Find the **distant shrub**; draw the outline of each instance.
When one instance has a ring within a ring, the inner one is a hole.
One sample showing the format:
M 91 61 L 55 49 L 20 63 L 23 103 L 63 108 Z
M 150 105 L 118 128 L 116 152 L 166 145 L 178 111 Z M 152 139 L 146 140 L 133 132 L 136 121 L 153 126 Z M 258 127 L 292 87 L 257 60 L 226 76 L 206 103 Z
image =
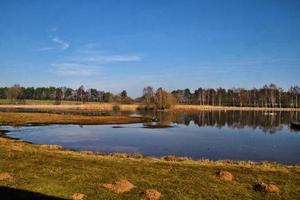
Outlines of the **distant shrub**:
M 121 110 L 120 106 L 116 104 L 114 106 L 113 104 L 112 110 L 115 112 L 117 112 Z
M 170 155 L 162 157 L 162 160 L 169 161 L 171 161 L 176 162 L 177 160 L 177 158 L 176 157 L 172 155 Z
M 155 110 L 155 105 L 146 105 L 142 108 L 144 108 L 144 110 L 149 111 Z
M 111 155 L 111 156 L 119 158 L 129 158 L 129 155 L 126 153 L 114 153 L 112 154 Z
M 143 155 L 139 153 L 135 153 L 129 156 L 132 158 L 139 159 L 141 159 L 143 158 Z
M 161 158 L 162 160 L 167 161 L 174 162 L 178 162 L 191 161 L 192 159 L 188 157 L 178 157 L 171 155 L 167 155 L 169 156 L 165 156 Z

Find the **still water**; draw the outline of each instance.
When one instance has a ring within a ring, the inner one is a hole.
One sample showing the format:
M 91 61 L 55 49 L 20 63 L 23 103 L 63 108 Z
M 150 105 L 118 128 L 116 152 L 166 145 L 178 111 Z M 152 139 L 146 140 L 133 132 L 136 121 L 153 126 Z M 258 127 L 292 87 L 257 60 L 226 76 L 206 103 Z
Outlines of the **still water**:
M 274 113 L 256 112 L 242 112 L 238 111 L 222 112 L 217 112 L 183 112 L 169 113 L 165 112 L 155 113 L 137 113 L 141 115 L 151 117 L 156 119 L 158 123 L 152 124 L 106 125 L 87 125 L 83 126 L 73 125 L 61 125 L 18 127 L 1 127 L 12 131 L 7 135 L 9 136 L 40 144 L 58 144 L 66 148 L 78 150 L 88 150 L 98 152 L 119 152 L 134 153 L 136 152 L 151 156 L 162 156 L 167 155 L 186 156 L 195 159 L 204 159 L 217 160 L 222 159 L 262 161 L 273 161 L 288 164 L 300 164 L 300 132 L 296 130 L 291 129 L 289 125 L 291 121 L 300 121 L 300 113 L 294 112 L 278 112 Z

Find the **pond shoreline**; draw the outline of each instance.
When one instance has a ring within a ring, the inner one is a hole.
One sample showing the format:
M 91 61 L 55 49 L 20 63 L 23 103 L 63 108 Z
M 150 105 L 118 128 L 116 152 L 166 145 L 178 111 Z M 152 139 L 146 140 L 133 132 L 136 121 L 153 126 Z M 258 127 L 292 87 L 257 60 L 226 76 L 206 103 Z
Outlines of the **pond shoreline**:
M 152 156 L 145 156 L 140 153 L 121 153 L 123 152 L 114 153 L 98 152 L 83 150 L 77 150 L 63 147 L 59 145 L 55 144 L 38 144 L 17 138 L 13 138 L 6 134 L 10 132 L 9 130 L 0 130 L 0 140 L 6 140 L 7 143 L 15 143 L 17 142 L 23 145 L 31 145 L 32 148 L 39 147 L 45 148 L 49 150 L 55 150 L 59 151 L 72 153 L 81 155 L 81 154 L 85 155 L 105 157 L 109 157 L 135 159 L 143 160 L 148 161 L 180 163 L 191 164 L 204 163 L 219 164 L 223 164 L 243 166 L 259 166 L 264 165 L 288 167 L 300 167 L 300 164 L 285 164 L 276 162 L 262 161 L 240 160 L 228 160 L 230 159 L 222 160 L 196 159 L 191 159 L 193 158 L 179 156 L 169 155 L 165 155 L 160 157 Z
M 45 110 L 68 111 L 87 111 L 85 112 L 92 111 L 104 111 L 108 112 L 114 110 L 114 106 L 118 106 L 121 111 L 134 111 L 141 110 L 145 109 L 145 105 L 141 104 L 124 104 L 102 103 L 88 103 L 84 104 L 71 104 L 57 105 L 45 104 L 47 105 L 39 104 L 26 104 L 22 105 L 22 104 L 18 105 L 10 104 L 0 104 L 0 109 L 26 109 Z M 199 105 L 177 104 L 172 107 L 169 111 L 179 111 L 183 110 L 188 111 L 265 111 L 272 112 L 281 111 L 285 112 L 294 111 L 300 112 L 300 108 L 296 108 L 264 107 L 248 107 L 226 106 L 221 106 Z
M 11 137 L 6 133 L 8 133 L 12 132 L 10 130 L 0 129 L 0 138 L 6 139 L 13 142 L 13 141 L 17 141 L 22 143 L 31 145 L 36 146 L 55 146 L 55 149 L 64 151 L 68 151 L 83 154 L 91 155 L 110 156 L 120 158 L 136 158 L 150 160 L 172 161 L 173 162 L 184 162 L 191 163 L 196 162 L 194 163 L 202 162 L 219 163 L 244 164 L 258 165 L 265 164 L 285 166 L 296 167 L 300 167 L 300 164 L 292 164 L 282 163 L 274 161 L 263 161 L 243 160 L 236 160 L 226 159 L 224 160 L 220 159 L 216 160 L 204 159 L 206 158 L 200 159 L 194 159 L 189 157 L 183 156 L 167 155 L 159 156 L 161 157 L 157 156 L 150 155 L 146 156 L 140 153 L 136 152 L 131 153 L 117 152 L 110 152 L 112 153 L 106 152 L 100 152 L 88 150 L 78 150 L 70 148 L 66 148 L 57 144 L 40 144 L 20 139 L 22 138 L 15 138 Z M 36 125 L 39 126 L 41 125 Z
M 10 125 L 13 126 L 23 126 L 43 125 L 60 124 L 64 125 L 65 124 L 88 125 L 115 124 L 125 124 L 138 123 L 151 122 L 152 120 L 151 118 L 141 117 L 119 116 L 120 115 L 114 116 L 95 116 L 73 115 L 52 114 L 44 113 L 31 113 L 9 112 L 0 112 L 0 126 Z
M 138 153 L 98 153 L 90 151 L 78 151 L 61 147 L 55 144 L 36 144 L 19 139 L 11 138 L 6 134 L 10 130 L 0 130 L 0 173 L 8 173 L 12 178 L 0 182 L 0 186 L 7 186 L 19 189 L 24 189 L 49 195 L 68 199 L 75 193 L 79 192 L 85 194 L 88 199 L 115 199 L 116 195 L 101 186 L 105 183 L 122 179 L 128 180 L 137 187 L 133 190 L 124 194 L 119 198 L 138 199 L 139 194 L 147 189 L 152 188 L 162 193 L 164 199 L 197 199 L 200 194 L 205 194 L 210 199 L 265 199 L 267 195 L 269 199 L 296 199 L 300 194 L 299 183 L 300 165 L 288 165 L 272 162 L 261 162 L 226 160 L 220 160 L 214 161 L 206 159 L 200 160 L 193 160 L 187 157 L 166 156 L 160 157 L 145 156 Z M 52 120 L 62 120 L 58 116 L 66 117 L 67 115 L 23 113 L 0 113 L 0 124 L 6 120 L 6 124 L 14 125 L 28 125 L 35 120 L 50 120 L 46 117 L 56 117 Z M 280 190 L 280 194 L 272 193 L 268 194 L 254 190 L 256 184 L 261 182 L 276 184 Z M 221 170 L 229 171 L 236 178 L 231 182 L 225 182 L 217 178 L 215 174 Z M 75 116 L 77 120 L 83 120 L 82 116 Z M 105 116 L 97 120 L 112 119 Z
M 135 191 L 127 193 L 126 199 L 136 199 L 137 195 L 147 188 L 153 188 L 159 191 L 163 194 L 165 199 L 196 199 L 200 193 L 204 193 L 212 197 L 220 199 L 228 199 L 223 195 L 226 190 L 226 196 L 230 199 L 265 199 L 266 195 L 271 199 L 295 199 L 300 193 L 298 182 L 300 167 L 299 165 L 284 165 L 276 163 L 262 162 L 240 161 L 222 160 L 218 161 L 202 160 L 192 160 L 182 157 L 166 156 L 161 158 L 149 157 L 144 157 L 138 154 L 124 154 L 120 153 L 110 154 L 93 153 L 88 151 L 75 151 L 62 148 L 57 145 L 40 145 L 28 143 L 23 141 L 0 137 L 0 160 L 1 158 L 0 172 L 7 172 L 12 178 L 4 181 L 0 181 L 0 186 L 7 183 L 11 187 L 22 189 L 26 189 L 31 188 L 31 190 L 41 192 L 50 195 L 68 198 L 77 192 L 83 193 L 90 199 L 110 199 L 114 197 L 114 194 L 106 190 L 101 185 L 108 182 L 121 179 L 127 179 L 138 187 Z M 280 190 L 280 195 L 273 193 L 268 194 L 256 191 L 254 186 L 262 182 L 276 184 Z M 222 181 L 217 178 L 215 174 L 221 170 L 228 171 L 233 174 L 234 178 L 233 182 Z M 186 187 L 187 183 L 189 187 L 188 191 L 180 189 Z M 160 181 L 163 176 L 169 182 Z M 208 188 L 203 186 L 208 184 Z M 101 191 L 95 193 L 94 190 Z

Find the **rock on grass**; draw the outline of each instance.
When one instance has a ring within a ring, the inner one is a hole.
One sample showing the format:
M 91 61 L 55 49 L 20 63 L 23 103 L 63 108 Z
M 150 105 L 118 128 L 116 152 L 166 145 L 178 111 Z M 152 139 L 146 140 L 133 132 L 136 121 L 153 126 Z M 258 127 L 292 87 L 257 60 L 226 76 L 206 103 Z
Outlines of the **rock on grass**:
M 280 189 L 274 184 L 268 183 L 270 184 L 262 183 L 256 183 L 254 186 L 254 190 L 263 192 L 268 193 L 279 193 L 280 191 Z
M 235 178 L 234 177 L 231 173 L 227 171 L 221 171 L 223 170 L 219 171 L 216 173 L 216 177 L 221 178 L 219 179 L 227 181 L 231 181 Z
M 118 180 L 120 181 L 115 181 L 111 183 L 103 184 L 104 187 L 114 192 L 120 194 L 118 193 L 123 193 L 129 191 L 134 188 L 135 188 L 135 186 L 127 180 Z
M 149 189 L 147 190 L 141 194 L 141 199 L 139 200 L 159 200 L 161 196 L 161 193 L 153 189 Z
M 0 181 L 6 180 L 12 178 L 12 177 L 9 173 L 5 172 L 4 173 L 0 173 Z
M 281 191 L 279 189 L 276 185 L 272 184 L 267 184 L 265 187 L 265 192 L 273 193 L 277 193 Z

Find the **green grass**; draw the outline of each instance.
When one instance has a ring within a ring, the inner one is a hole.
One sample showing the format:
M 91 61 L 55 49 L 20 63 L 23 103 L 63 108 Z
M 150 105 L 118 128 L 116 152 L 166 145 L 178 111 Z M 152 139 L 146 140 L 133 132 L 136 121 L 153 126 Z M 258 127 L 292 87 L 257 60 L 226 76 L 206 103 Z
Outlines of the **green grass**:
M 192 161 L 188 160 L 181 162 L 169 162 L 160 160 L 146 159 L 121 158 L 114 156 L 89 155 L 76 152 L 56 150 L 50 150 L 46 148 L 42 148 L 38 145 L 27 144 L 19 141 L 13 141 L 9 139 L 0 138 L 0 172 L 9 172 L 14 178 L 10 180 L 0 181 L 0 187 L 4 186 L 42 193 L 43 194 L 65 198 L 70 198 L 73 193 L 77 192 L 84 193 L 90 199 L 139 199 L 140 194 L 147 189 L 155 189 L 162 193 L 162 199 L 171 199 L 175 200 L 196 199 L 298 199 L 300 195 L 300 167 L 265 163 L 258 165 L 240 162 L 235 163 L 227 162 Z M 127 179 L 137 187 L 126 193 L 120 194 L 116 194 L 104 188 L 101 184 L 113 181 L 120 179 Z M 282 191 L 278 194 L 267 194 L 253 190 L 253 184 L 257 181 L 270 182 L 276 184 Z M 216 179 L 215 174 L 217 170 L 228 170 L 234 175 L 235 179 L 233 182 L 227 182 Z

